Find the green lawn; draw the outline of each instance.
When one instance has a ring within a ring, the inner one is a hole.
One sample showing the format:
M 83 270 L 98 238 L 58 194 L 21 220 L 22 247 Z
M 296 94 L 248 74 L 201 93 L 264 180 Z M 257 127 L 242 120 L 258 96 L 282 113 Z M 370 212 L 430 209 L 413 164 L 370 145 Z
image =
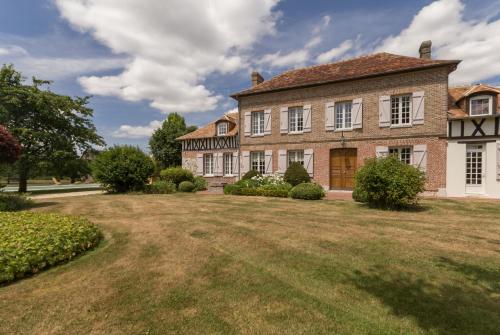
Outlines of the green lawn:
M 311 202 L 286 199 L 208 195 L 177 194 L 173 195 L 105 195 L 59 199 L 39 203 L 35 210 L 83 215 L 101 227 L 107 237 L 100 247 L 71 262 L 0 289 L 0 334 L 129 334 L 210 333 L 235 334 L 500 334 L 500 202 L 425 200 L 423 210 L 416 212 L 389 212 L 370 209 L 352 202 L 334 201 Z

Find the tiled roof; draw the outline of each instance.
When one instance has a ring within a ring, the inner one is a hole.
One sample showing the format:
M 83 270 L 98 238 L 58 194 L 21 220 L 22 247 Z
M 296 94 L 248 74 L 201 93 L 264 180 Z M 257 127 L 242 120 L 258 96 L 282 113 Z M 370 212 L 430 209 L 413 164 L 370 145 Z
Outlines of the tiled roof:
M 177 140 L 183 140 L 204 138 L 208 138 L 216 136 L 216 124 L 220 121 L 227 121 L 235 125 L 227 131 L 229 132 L 224 136 L 228 137 L 237 135 L 238 131 L 238 113 L 229 113 L 214 121 L 204 126 L 203 126 L 192 132 L 184 135 L 177 138 Z
M 449 66 L 453 68 L 461 61 L 455 60 L 439 60 L 425 59 L 396 55 L 388 53 L 379 53 L 329 64 L 319 65 L 287 71 L 261 83 L 249 89 L 231 95 L 233 98 L 265 92 L 309 86 L 348 80 L 375 76 L 440 66 Z
M 460 119 L 469 117 L 468 113 L 461 107 L 459 103 L 462 99 L 474 94 L 483 92 L 487 93 L 488 92 L 498 94 L 500 94 L 500 88 L 487 85 L 483 84 L 477 84 L 479 85 L 464 86 L 449 88 L 448 101 L 448 114 L 449 118 L 454 119 Z M 500 99 L 497 99 L 497 110 L 500 110 Z

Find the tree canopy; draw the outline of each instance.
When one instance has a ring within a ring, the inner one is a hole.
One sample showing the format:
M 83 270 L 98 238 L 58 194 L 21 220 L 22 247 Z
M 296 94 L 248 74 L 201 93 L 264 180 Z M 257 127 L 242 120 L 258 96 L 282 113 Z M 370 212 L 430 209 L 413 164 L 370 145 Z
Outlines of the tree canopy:
M 184 118 L 180 115 L 176 113 L 171 113 L 163 123 L 161 128 L 157 129 L 153 134 L 149 142 L 150 149 L 155 161 L 159 164 L 159 168 L 162 169 L 169 167 L 180 166 L 182 162 L 182 158 L 181 156 L 182 150 L 181 143 L 175 139 L 198 128 L 195 126 L 191 126 L 187 127 Z
M 105 145 L 103 139 L 98 135 L 92 120 L 93 110 L 88 107 L 89 97 L 71 97 L 54 93 L 50 89 L 50 81 L 32 78 L 31 83 L 26 83 L 20 72 L 16 71 L 12 65 L 4 65 L 0 70 L 0 124 L 4 124 L 20 142 L 22 146 L 21 154 L 17 164 L 20 181 L 19 192 L 26 192 L 26 182 L 33 167 L 43 162 L 50 162 L 63 157 L 74 157 L 92 147 Z
M 0 125 L 0 164 L 11 164 L 15 162 L 19 157 L 20 152 L 21 148 L 19 143 L 6 128 Z

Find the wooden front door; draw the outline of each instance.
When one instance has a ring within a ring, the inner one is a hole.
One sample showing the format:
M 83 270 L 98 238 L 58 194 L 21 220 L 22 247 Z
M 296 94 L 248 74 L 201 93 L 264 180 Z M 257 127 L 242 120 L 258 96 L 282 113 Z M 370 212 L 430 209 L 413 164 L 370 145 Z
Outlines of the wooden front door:
M 331 150 L 330 155 L 330 189 L 350 190 L 354 188 L 354 177 L 357 167 L 357 149 L 353 148 L 344 148 L 340 149 L 335 149 Z

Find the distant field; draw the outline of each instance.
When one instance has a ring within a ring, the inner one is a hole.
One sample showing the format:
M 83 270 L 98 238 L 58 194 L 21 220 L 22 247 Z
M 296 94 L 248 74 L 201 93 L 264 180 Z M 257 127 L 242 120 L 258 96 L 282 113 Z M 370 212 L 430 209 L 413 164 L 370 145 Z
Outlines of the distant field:
M 69 263 L 0 289 L 0 333 L 13 334 L 360 334 L 498 334 L 500 323 L 500 208 L 499 202 L 471 201 L 425 200 L 423 210 L 416 212 L 390 212 L 370 209 L 357 203 L 344 201 L 311 201 L 215 195 L 177 194 L 172 195 L 101 195 L 50 200 L 38 203 L 37 211 L 55 212 L 85 216 L 102 228 L 106 239 L 99 248 Z

